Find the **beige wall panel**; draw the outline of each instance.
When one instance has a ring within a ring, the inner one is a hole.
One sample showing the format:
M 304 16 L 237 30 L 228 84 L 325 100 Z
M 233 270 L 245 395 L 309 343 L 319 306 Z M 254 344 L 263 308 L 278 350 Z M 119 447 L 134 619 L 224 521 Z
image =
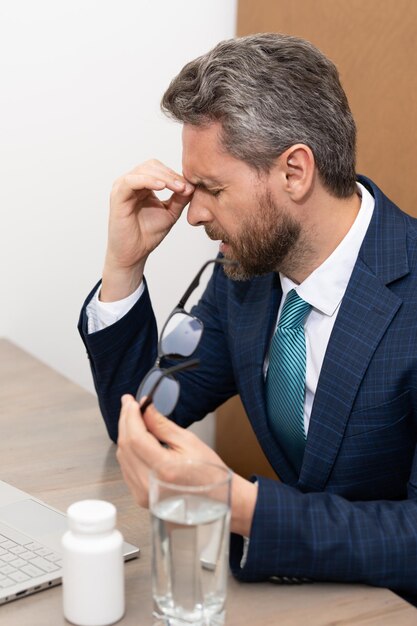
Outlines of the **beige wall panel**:
M 235 396 L 225 403 L 217 412 L 216 445 L 216 450 L 220 456 L 235 472 L 247 478 L 254 474 L 276 479 L 276 475 L 265 456 L 255 436 L 245 413 L 239 397 Z

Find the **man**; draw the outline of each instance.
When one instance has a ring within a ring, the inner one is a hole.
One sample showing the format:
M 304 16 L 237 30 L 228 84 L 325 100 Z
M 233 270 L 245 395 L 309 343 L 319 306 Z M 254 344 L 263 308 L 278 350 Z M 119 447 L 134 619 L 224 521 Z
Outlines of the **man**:
M 239 392 L 256 435 L 280 482 L 257 477 L 252 482 L 233 475 L 231 568 L 240 580 L 255 581 L 276 577 L 336 581 L 359 581 L 390 588 L 407 595 L 417 594 L 417 465 L 415 461 L 417 370 L 417 223 L 391 203 L 371 180 L 355 176 L 355 126 L 334 65 L 307 41 L 276 34 L 264 34 L 222 42 L 215 49 L 184 67 L 163 96 L 162 109 L 183 124 L 183 175 L 156 161 L 148 161 L 116 181 L 112 192 L 108 247 L 101 285 L 90 294 L 79 324 L 90 358 L 100 404 L 110 436 L 119 443 L 118 456 L 126 480 L 138 502 L 147 505 L 147 470 L 165 459 L 189 457 L 222 463 L 216 454 L 184 428 Z M 157 332 L 143 273 L 147 258 L 166 236 L 188 203 L 188 223 L 204 226 L 209 238 L 220 240 L 220 253 L 236 264 L 216 266 L 205 293 L 193 312 L 204 324 L 204 332 L 195 356 L 201 360 L 198 368 L 178 374 L 181 397 L 169 421 L 151 405 L 143 414 L 132 395 L 156 358 Z M 167 202 L 160 202 L 153 192 L 166 189 L 173 193 Z M 119 421 L 120 396 L 124 397 Z

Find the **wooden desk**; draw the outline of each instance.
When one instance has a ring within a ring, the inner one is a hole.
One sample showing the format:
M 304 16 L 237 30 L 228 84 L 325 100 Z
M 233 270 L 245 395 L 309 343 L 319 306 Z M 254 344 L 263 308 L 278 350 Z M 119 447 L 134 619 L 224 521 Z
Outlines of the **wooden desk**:
M 152 625 L 152 607 L 150 577 L 150 549 L 148 512 L 137 507 L 133 502 L 123 482 L 115 456 L 115 446 L 109 441 L 94 397 L 4 339 L 0 343 L 0 478 L 44 500 L 58 509 L 65 510 L 70 503 L 83 498 L 99 498 L 111 501 L 117 506 L 119 527 L 127 540 L 141 547 L 141 558 L 125 564 L 127 600 L 126 615 L 120 624 L 124 626 Z M 388 590 L 356 585 L 322 584 L 282 587 L 267 583 L 241 584 L 230 577 L 227 607 L 227 626 L 310 626 L 341 625 L 416 626 L 417 610 Z M 0 624 L 7 626 L 59 626 L 67 624 L 62 615 L 61 603 L 62 587 L 56 587 L 0 607 Z

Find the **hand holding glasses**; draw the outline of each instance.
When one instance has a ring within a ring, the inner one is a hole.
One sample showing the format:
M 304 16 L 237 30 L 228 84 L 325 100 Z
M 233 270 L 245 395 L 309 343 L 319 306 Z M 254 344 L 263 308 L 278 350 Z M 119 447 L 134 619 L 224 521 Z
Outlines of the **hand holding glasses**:
M 168 416 L 174 409 L 178 400 L 180 388 L 179 382 L 173 377 L 173 373 L 197 367 L 199 363 L 199 359 L 193 359 L 179 363 L 168 368 L 161 368 L 161 362 L 164 357 L 179 359 L 191 356 L 197 348 L 201 339 L 203 331 L 203 322 L 183 309 L 192 292 L 199 286 L 201 276 L 207 266 L 212 263 L 225 265 L 236 263 L 223 258 L 217 258 L 208 261 L 203 265 L 177 305 L 171 313 L 162 329 L 158 345 L 158 355 L 154 365 L 141 382 L 136 395 L 138 401 L 146 395 L 146 399 L 141 406 L 142 413 L 153 402 L 157 410 L 164 415 Z

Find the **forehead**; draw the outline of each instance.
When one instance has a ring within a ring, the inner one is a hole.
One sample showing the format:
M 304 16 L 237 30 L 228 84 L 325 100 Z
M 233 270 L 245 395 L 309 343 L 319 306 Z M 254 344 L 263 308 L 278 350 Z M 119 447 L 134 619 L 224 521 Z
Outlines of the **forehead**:
M 184 124 L 182 136 L 183 150 L 182 164 L 184 177 L 193 184 L 202 183 L 207 185 L 225 183 L 232 178 L 253 171 L 246 163 L 227 152 L 223 147 L 220 140 L 220 134 L 221 128 L 219 123 L 214 123 L 207 126 L 199 127 L 188 124 Z

